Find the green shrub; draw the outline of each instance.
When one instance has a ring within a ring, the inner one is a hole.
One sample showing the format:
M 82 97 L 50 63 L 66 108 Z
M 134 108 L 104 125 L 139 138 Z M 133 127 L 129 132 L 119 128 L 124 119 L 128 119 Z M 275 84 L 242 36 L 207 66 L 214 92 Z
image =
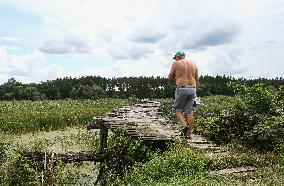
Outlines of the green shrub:
M 107 181 L 111 182 L 116 179 L 119 178 L 123 178 L 127 170 L 131 170 L 133 165 L 139 163 L 143 163 L 149 160 L 149 159 L 152 155 L 153 152 L 149 146 L 148 146 L 141 140 L 131 138 L 121 131 L 119 131 L 116 135 L 112 136 L 112 137 L 109 142 L 109 152 L 110 156 L 106 163 L 106 167 L 109 180 Z
M 210 96 L 208 97 L 203 97 L 202 100 L 204 104 L 195 114 L 195 131 L 204 135 L 216 141 L 217 142 L 221 142 L 228 141 L 228 136 L 223 134 L 230 130 L 228 127 L 228 121 L 227 121 L 229 116 L 232 112 L 234 103 L 236 102 L 236 98 L 227 96 Z
M 6 161 L 7 158 L 6 153 L 7 149 L 7 145 L 4 143 L 0 142 L 0 183 L 4 183 L 4 177 L 5 179 L 4 175 L 5 173 L 4 166 L 3 166 Z
M 283 139 L 284 133 L 284 116 L 281 116 L 277 117 L 273 116 L 273 117 L 266 118 L 266 120 L 256 125 L 255 125 L 253 129 L 249 131 L 247 131 L 243 137 L 243 141 L 245 141 L 252 146 L 258 147 L 258 148 L 266 150 L 272 150 L 278 152 L 280 152 L 284 150 L 284 137 Z
M 241 85 L 231 84 L 230 86 L 234 88 L 238 94 L 235 98 L 231 99 L 227 96 L 228 101 L 223 103 L 219 100 L 209 97 L 209 100 L 205 99 L 205 106 L 196 112 L 196 131 L 201 133 L 209 138 L 221 143 L 227 143 L 233 140 L 238 140 L 243 143 L 263 150 L 268 150 L 281 151 L 283 148 L 283 113 L 283 86 L 278 90 L 274 88 L 268 87 L 261 84 L 257 84 L 251 87 Z
M 183 177 L 191 176 L 195 174 L 204 170 L 206 163 L 206 159 L 193 153 L 192 149 L 182 148 L 178 148 L 165 152 L 162 156 L 161 154 L 157 154 L 151 158 L 152 159 L 144 164 L 137 165 L 133 171 L 129 171 L 126 176 L 124 180 L 118 180 L 118 185 L 122 184 L 127 185 L 146 185 L 150 183 L 161 182 L 167 181 L 172 178 L 180 176 L 185 176 Z
M 21 159 L 18 157 L 16 157 L 11 163 L 8 168 L 6 178 L 5 183 L 10 186 L 22 185 L 25 186 L 33 186 L 40 185 L 38 181 L 39 181 L 37 177 L 36 173 L 32 167 L 25 161 Z

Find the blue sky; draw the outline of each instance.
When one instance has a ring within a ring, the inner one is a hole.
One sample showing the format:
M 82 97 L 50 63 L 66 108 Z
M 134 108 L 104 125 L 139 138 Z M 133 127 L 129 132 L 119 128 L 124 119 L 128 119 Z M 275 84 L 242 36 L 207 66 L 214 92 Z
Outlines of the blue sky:
M 280 0 L 213 0 L 143 0 L 123 0 L 119 1 L 109 0 L 71 0 L 48 0 L 44 1 L 32 0 L 0 0 L 0 84 L 12 77 L 24 83 L 45 81 L 67 76 L 76 77 L 91 75 L 97 75 L 105 77 L 138 76 L 167 76 L 172 63 L 172 57 L 177 50 L 181 50 L 186 53 L 186 57 L 196 63 L 199 68 L 200 74 L 219 75 L 225 74 L 237 77 L 253 78 L 264 77 L 271 78 L 284 76 L 283 68 L 284 64 L 284 35 L 284 2 Z

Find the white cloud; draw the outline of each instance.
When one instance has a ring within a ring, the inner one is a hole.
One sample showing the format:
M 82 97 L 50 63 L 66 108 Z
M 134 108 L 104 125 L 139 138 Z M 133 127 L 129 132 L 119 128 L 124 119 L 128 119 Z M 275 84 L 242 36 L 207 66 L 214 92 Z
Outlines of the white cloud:
M 155 48 L 154 47 L 154 52 L 150 54 L 149 54 L 148 58 L 141 58 L 134 61 L 130 59 L 121 59 L 115 62 L 113 65 L 104 67 L 92 67 L 84 68 L 81 70 L 82 74 L 93 75 L 111 78 L 112 77 L 138 76 L 166 76 L 169 72 L 171 65 L 172 60 L 169 60 L 165 58 L 162 54 L 162 52 Z
M 90 51 L 89 41 L 86 39 L 85 38 L 73 35 L 65 36 L 67 35 L 65 32 L 65 35 L 56 38 L 52 38 L 44 41 L 43 42 L 39 48 L 40 51 L 45 53 L 52 54 L 81 53 L 89 53 Z
M 126 59 L 139 60 L 139 59 L 147 57 L 147 55 L 151 54 L 153 51 L 153 45 L 149 44 L 142 44 L 130 42 L 122 42 L 120 43 L 116 43 L 110 44 L 112 45 L 108 47 L 107 50 L 111 56 L 115 59 Z
M 44 66 L 42 63 L 45 59 L 44 55 L 40 52 L 36 51 L 30 54 L 21 55 L 9 54 L 9 52 L 6 47 L 0 47 L 0 68 L 1 70 L 0 83 L 6 82 L 9 78 L 14 78 L 19 81 L 24 82 L 22 83 L 39 82 L 45 80 L 54 79 L 56 78 L 64 75 L 62 68 L 57 65 Z
M 0 40 L 11 42 L 16 42 L 20 41 L 20 38 L 16 37 L 7 36 L 9 37 L 5 36 L 7 37 L 0 36 Z
M 210 47 L 205 51 L 197 51 L 191 55 L 191 59 L 196 63 L 199 68 L 200 74 L 204 74 L 203 75 L 207 74 L 209 75 L 224 74 L 236 76 L 245 72 L 248 70 L 245 66 L 241 61 L 238 54 L 239 52 L 227 46 L 222 46 L 218 47 Z
M 125 0 L 119 1 L 107 0 L 103 1 L 85 0 L 56 0 L 42 1 L 32 0 L 28 1 L 22 0 L 10 0 L 17 8 L 31 12 L 42 17 L 45 24 L 45 35 L 38 40 L 42 41 L 34 44 L 40 51 L 50 54 L 68 54 L 85 53 L 93 58 L 95 63 L 100 63 L 100 59 L 109 59 L 108 67 L 101 64 L 96 67 L 84 67 L 81 74 L 97 73 L 103 76 L 152 75 L 160 75 L 167 76 L 172 55 L 178 50 L 182 50 L 190 54 L 189 57 L 199 65 L 201 74 L 208 74 L 212 75 L 221 74 L 255 77 L 264 76 L 268 77 L 283 76 L 283 72 L 279 70 L 283 63 L 284 54 L 278 50 L 283 47 L 284 39 L 283 35 L 284 29 L 284 3 L 280 0 L 252 0 L 248 1 L 206 0 L 180 0 L 176 1 L 164 0 L 147 0 L 143 1 L 137 0 Z M 28 67 L 18 65 L 18 73 L 25 72 Z M 268 60 L 270 68 L 262 69 L 262 64 L 266 64 Z M 13 68 L 10 64 L 5 68 Z
M 167 33 L 166 29 L 164 28 L 158 28 L 158 26 L 146 25 L 141 25 L 143 26 L 139 26 L 129 34 L 128 39 L 129 37 L 129 40 L 139 43 L 151 43 L 155 44 L 156 43 L 160 40 L 166 37 Z

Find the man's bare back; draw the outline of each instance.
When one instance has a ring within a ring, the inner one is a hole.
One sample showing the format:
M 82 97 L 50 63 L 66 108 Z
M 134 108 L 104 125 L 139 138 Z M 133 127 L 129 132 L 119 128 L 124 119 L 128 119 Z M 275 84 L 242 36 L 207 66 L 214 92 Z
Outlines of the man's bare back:
M 197 88 L 198 84 L 198 71 L 196 65 L 190 61 L 185 59 L 180 59 L 179 57 L 179 59 L 174 62 L 173 62 L 171 70 L 169 74 L 169 79 L 172 80 L 176 79 L 176 83 L 177 87 L 186 86 L 193 86 Z

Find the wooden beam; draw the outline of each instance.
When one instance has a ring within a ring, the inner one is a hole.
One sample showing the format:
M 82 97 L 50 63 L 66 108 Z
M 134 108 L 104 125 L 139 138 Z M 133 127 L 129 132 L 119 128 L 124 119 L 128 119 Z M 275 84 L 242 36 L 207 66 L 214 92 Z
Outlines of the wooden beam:
M 89 122 L 87 126 L 87 130 L 94 129 L 102 129 L 106 128 L 105 124 L 104 124 L 103 120 L 100 119 L 94 122 Z
M 58 153 L 50 152 L 52 153 L 40 152 L 24 152 L 21 154 L 24 159 L 33 161 L 37 162 L 38 161 L 42 161 L 46 159 L 54 158 L 62 160 L 65 163 L 77 162 L 88 161 L 101 162 L 105 159 L 107 158 L 107 153 L 90 151 L 84 151 L 82 152 L 72 152 L 62 153 Z
M 104 149 L 107 148 L 107 144 L 108 132 L 108 128 L 104 127 L 106 128 L 101 128 L 100 131 L 100 150 L 102 151 L 106 150 Z

